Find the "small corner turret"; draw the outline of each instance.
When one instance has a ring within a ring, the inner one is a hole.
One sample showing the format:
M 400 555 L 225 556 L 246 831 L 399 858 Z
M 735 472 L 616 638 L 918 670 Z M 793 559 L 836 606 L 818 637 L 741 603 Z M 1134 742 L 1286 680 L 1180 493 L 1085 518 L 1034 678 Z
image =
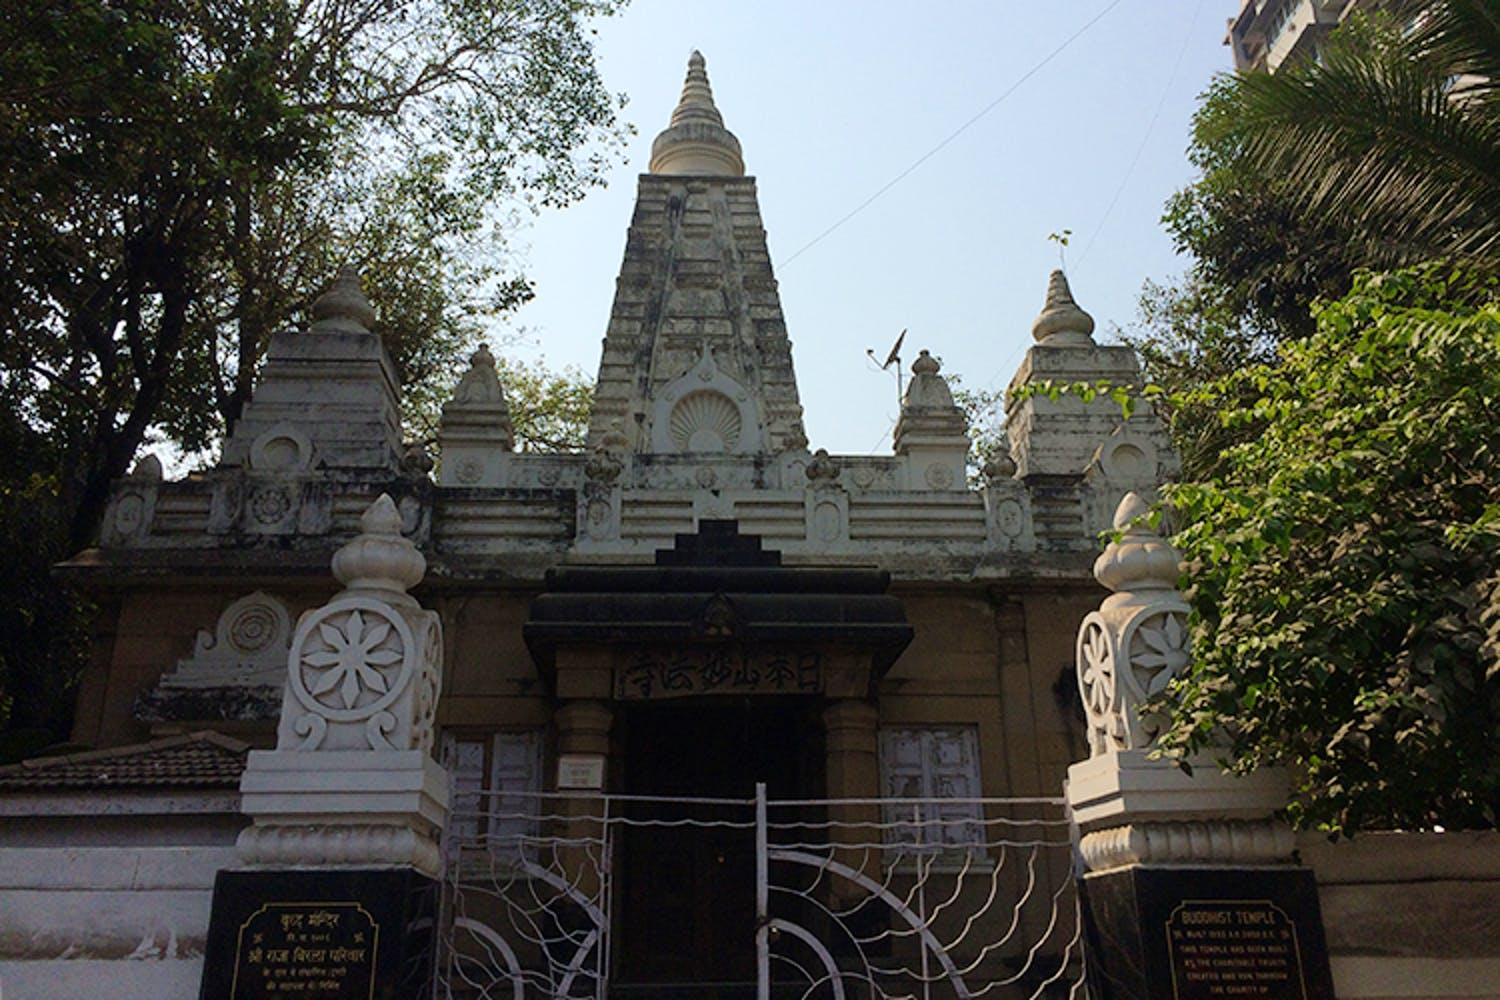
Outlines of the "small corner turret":
M 442 462 L 439 481 L 444 485 L 467 486 L 499 479 L 498 470 L 491 467 L 514 449 L 514 433 L 509 407 L 498 377 L 495 359 L 487 345 L 482 345 L 471 355 L 469 367 L 461 377 L 450 399 L 443 406 L 439 427 L 438 438 Z
M 1176 459 L 1160 420 L 1144 401 L 1127 421 L 1118 403 L 1103 392 L 1086 403 L 1078 394 L 1067 393 L 1054 400 L 1043 394 L 1015 397 L 1014 390 L 1030 384 L 1083 382 L 1138 389 L 1142 378 L 1134 350 L 1123 344 L 1099 344 L 1093 339 L 1094 319 L 1076 303 L 1064 272 L 1056 270 L 1050 275 L 1045 303 L 1031 330 L 1036 340 L 1011 382 L 1005 405 L 1007 435 L 1018 478 L 1029 481 L 1051 477 L 1110 479 L 1113 493 L 1096 519 L 1103 528 L 1125 488 L 1148 490 L 1177 469 Z
M 316 299 L 310 309 L 313 321 L 304 332 L 281 331 L 273 337 L 253 395 L 224 446 L 220 467 L 243 467 L 255 472 L 307 472 L 315 463 L 324 468 L 397 473 L 401 468 L 400 388 L 395 368 L 379 336 L 372 332 L 376 313 L 364 292 L 357 268 L 343 266 L 330 288 Z
M 940 362 L 923 349 L 912 366 L 913 377 L 903 398 L 901 411 L 894 433 L 894 447 L 896 454 L 904 459 L 908 489 L 959 490 L 964 488 L 966 462 L 970 444 L 967 419 L 961 408 L 956 405 L 949 385 L 942 375 Z

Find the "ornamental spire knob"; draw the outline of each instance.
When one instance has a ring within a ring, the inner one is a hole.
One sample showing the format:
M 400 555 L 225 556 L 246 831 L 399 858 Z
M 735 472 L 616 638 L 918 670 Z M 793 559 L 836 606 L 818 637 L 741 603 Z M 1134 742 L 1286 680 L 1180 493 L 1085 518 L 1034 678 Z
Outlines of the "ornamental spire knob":
M 1120 538 L 1109 543 L 1095 562 L 1094 573 L 1099 582 L 1117 594 L 1145 591 L 1175 591 L 1182 556 L 1146 519 L 1151 507 L 1136 492 L 1129 492 L 1122 498 L 1114 516 L 1113 527 L 1122 533 Z
M 1094 342 L 1091 335 L 1095 327 L 1095 322 L 1092 316 L 1077 305 L 1073 297 L 1065 273 L 1060 270 L 1053 270 L 1049 278 L 1046 301 L 1043 309 L 1033 324 L 1032 332 L 1035 339 L 1050 346 L 1091 346 Z
M 401 534 L 402 520 L 398 508 L 389 495 L 382 493 L 360 518 L 361 533 L 334 553 L 332 564 L 333 574 L 349 591 L 370 590 L 386 592 L 384 599 L 391 600 L 398 595 L 404 597 L 406 590 L 420 582 L 426 570 L 426 559 L 412 542 Z
M 649 173 L 663 175 L 744 176 L 744 167 L 740 145 L 736 137 L 724 127 L 722 117 L 715 104 L 703 56 L 695 49 L 689 60 L 688 69 L 679 103 L 672 114 L 669 127 L 653 142 Z
M 358 269 L 350 264 L 340 268 L 332 286 L 315 300 L 311 310 L 313 318 L 312 330 L 323 332 L 369 333 L 375 322 L 374 309 L 364 293 Z

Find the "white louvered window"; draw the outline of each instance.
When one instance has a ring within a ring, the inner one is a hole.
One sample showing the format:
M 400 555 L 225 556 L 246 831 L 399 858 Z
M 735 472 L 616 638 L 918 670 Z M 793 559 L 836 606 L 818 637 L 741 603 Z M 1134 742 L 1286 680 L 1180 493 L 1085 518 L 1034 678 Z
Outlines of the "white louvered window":
M 445 732 L 443 739 L 442 761 L 452 776 L 453 794 L 450 806 L 449 825 L 450 833 L 462 839 L 465 844 L 472 844 L 481 833 L 480 813 L 484 808 L 480 794 L 483 788 L 486 768 L 484 739 L 463 738 Z
M 512 857 L 530 850 L 526 839 L 536 837 L 539 829 L 540 800 L 534 795 L 542 790 L 542 744 L 539 731 L 498 732 L 492 740 L 489 789 L 497 794 L 489 799 L 491 845 L 502 854 Z
M 883 807 L 888 843 L 911 846 L 918 851 L 943 851 L 958 847 L 973 847 L 983 843 L 982 807 L 976 800 L 981 794 L 977 726 L 944 726 L 932 727 L 882 728 L 880 734 L 880 761 L 883 798 L 892 800 Z
M 542 791 L 542 742 L 539 730 L 497 732 L 488 736 L 444 733 L 442 758 L 453 775 L 454 794 L 450 812 L 450 829 L 469 847 L 487 844 L 493 853 L 513 857 L 519 854 L 526 838 L 537 834 L 539 801 L 533 794 Z

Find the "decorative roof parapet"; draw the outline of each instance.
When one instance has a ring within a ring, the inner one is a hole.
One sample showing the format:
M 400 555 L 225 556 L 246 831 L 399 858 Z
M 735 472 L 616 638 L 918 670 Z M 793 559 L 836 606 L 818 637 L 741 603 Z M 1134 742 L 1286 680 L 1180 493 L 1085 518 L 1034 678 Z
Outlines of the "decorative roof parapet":
M 674 111 L 668 128 L 653 141 L 649 173 L 661 175 L 743 176 L 745 171 L 739 140 L 724 127 L 722 117 L 714 103 L 703 56 L 696 49 L 690 57 L 687 75 L 678 106 Z

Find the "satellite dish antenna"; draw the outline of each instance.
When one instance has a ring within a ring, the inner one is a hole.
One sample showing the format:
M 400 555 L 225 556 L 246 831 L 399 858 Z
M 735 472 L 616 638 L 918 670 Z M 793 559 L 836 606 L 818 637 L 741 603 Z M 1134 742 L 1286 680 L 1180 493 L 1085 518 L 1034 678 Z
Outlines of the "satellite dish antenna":
M 901 359 L 899 353 L 908 329 L 903 329 L 898 336 L 883 363 L 876 361 L 877 356 L 872 348 L 866 351 L 868 358 L 877 363 L 882 371 L 890 370 L 894 365 L 897 384 L 897 404 L 899 410 L 904 392 L 903 375 L 900 363 Z

